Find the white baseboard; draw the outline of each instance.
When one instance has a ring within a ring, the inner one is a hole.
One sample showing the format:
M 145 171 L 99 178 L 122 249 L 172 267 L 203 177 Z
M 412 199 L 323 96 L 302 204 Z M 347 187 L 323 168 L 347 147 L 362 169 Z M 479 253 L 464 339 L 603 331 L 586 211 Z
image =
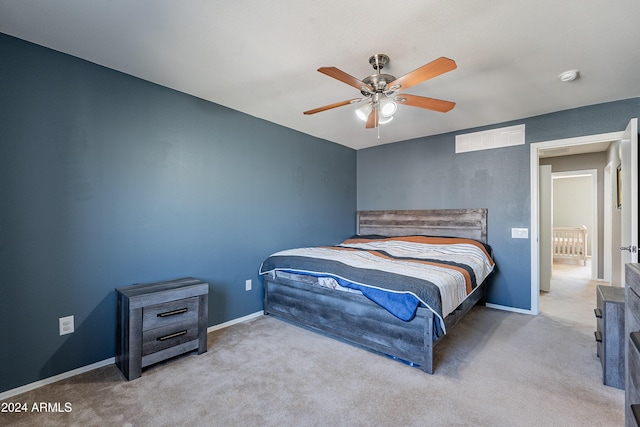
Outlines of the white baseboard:
M 50 377 L 22 386 L 0 393 L 0 401 L 32 390 L 80 374 L 96 369 L 116 363 L 115 362 L 115 357 L 107 359 Z M 207 332 L 209 332 L 225 328 L 235 324 L 244 322 L 258 317 L 264 314 L 262 310 L 243 317 L 239 318 L 220 324 L 212 326 L 207 328 Z
M 534 313 L 530 310 L 528 310 L 517 308 L 506 306 L 489 303 L 486 303 L 486 307 L 496 309 L 513 312 L 525 314 L 533 315 L 536 313 Z
M 263 311 L 259 311 L 240 318 L 234 319 L 230 321 L 209 327 L 208 326 L 207 332 L 210 332 L 228 327 L 235 324 L 244 322 L 261 316 L 264 314 Z
M 113 357 L 108 359 L 91 364 L 44 379 L 13 389 L 0 393 L 0 401 L 32 390 L 73 376 L 115 363 L 115 358 Z

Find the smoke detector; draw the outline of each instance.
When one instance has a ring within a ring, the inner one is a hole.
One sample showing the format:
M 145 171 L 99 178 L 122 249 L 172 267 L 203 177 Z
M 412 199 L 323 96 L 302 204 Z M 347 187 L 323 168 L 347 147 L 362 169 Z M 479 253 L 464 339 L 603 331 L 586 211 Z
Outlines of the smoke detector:
M 562 82 L 569 82 L 575 80 L 579 75 L 579 71 L 577 70 L 569 70 L 562 73 L 558 76 L 559 78 Z

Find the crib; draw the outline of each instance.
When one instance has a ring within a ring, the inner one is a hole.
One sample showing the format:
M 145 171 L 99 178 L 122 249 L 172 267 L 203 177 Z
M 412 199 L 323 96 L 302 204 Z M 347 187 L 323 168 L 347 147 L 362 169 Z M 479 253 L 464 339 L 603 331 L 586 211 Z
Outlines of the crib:
M 553 227 L 553 255 L 554 261 L 557 259 L 570 259 L 582 261 L 583 264 L 586 265 L 587 259 L 587 229 L 585 225 L 578 227 Z

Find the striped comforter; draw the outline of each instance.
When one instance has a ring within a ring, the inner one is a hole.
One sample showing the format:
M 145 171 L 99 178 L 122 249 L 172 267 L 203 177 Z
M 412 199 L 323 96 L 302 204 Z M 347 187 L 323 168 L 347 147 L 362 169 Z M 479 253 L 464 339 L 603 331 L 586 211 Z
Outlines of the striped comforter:
M 272 255 L 264 261 L 260 269 L 260 275 L 281 271 L 335 279 L 341 286 L 356 289 L 404 321 L 414 317 L 417 307 L 421 303 L 437 315 L 443 333 L 445 332 L 443 319 L 476 289 L 492 271 L 494 266 L 489 247 L 477 241 L 468 239 L 419 236 L 385 237 L 379 236 L 355 236 L 336 246 L 313 247 L 285 250 Z

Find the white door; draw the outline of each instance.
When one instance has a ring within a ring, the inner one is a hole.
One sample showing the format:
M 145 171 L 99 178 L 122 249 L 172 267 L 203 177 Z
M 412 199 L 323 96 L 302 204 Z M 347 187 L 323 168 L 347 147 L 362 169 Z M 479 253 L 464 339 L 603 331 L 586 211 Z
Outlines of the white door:
M 630 121 L 623 134 L 620 146 L 621 168 L 621 179 L 618 181 L 621 185 L 621 206 L 621 275 L 624 285 L 624 268 L 626 263 L 638 263 L 638 136 L 637 117 Z
M 550 283 L 552 272 L 553 255 L 552 250 L 552 222 L 553 202 L 552 169 L 550 165 L 542 165 L 539 168 L 539 244 L 540 280 L 540 291 L 546 292 L 550 292 Z

